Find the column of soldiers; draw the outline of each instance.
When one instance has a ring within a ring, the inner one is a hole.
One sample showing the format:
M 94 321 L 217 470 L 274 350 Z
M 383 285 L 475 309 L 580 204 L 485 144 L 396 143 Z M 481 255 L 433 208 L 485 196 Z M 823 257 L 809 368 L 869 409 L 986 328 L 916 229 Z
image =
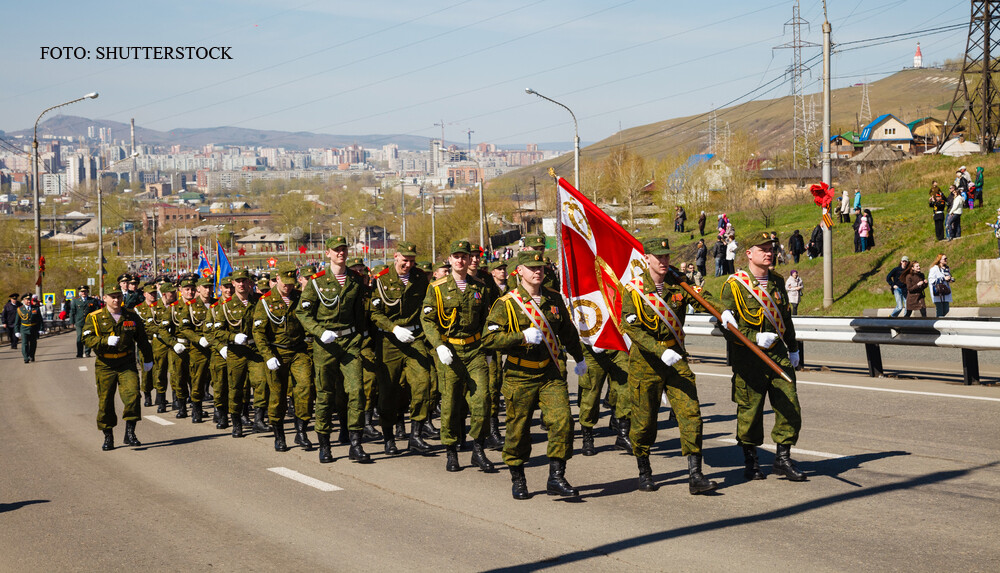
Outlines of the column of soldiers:
M 435 450 L 427 440 L 439 439 L 445 448 L 447 472 L 460 471 L 459 451 L 469 443 L 472 464 L 488 474 L 497 471 L 485 452 L 498 448 L 510 472 L 514 499 L 529 498 L 524 469 L 532 448 L 529 429 L 535 410 L 541 409 L 548 438 L 549 477 L 545 491 L 551 495 L 579 495 L 566 479 L 566 464 L 574 452 L 574 426 L 567 383 L 567 353 L 576 361 L 583 456 L 595 456 L 594 433 L 602 390 L 606 381 L 617 431 L 615 447 L 636 457 L 641 491 L 656 491 L 650 461 L 662 395 L 677 418 L 691 495 L 710 492 L 718 486 L 703 474 L 701 414 L 695 377 L 689 367 L 683 331 L 686 308 L 710 306 L 721 313 L 723 327 L 734 326 L 782 366 L 792 380 L 799 358 L 783 281 L 770 267 L 770 236 L 762 234 L 747 241 L 748 266 L 727 279 L 719 300 L 699 288 L 684 290 L 670 267 L 670 248 L 666 238 L 644 240 L 646 270 L 623 286 L 621 325 L 631 343 L 629 351 L 604 350 L 583 344 L 558 289 L 558 279 L 544 255 L 545 236 L 529 237 L 511 275 L 502 261 L 481 268 L 481 247 L 462 240 L 451 242 L 449 257 L 436 265 L 418 264 L 415 244 L 399 241 L 391 263 L 371 274 L 361 259 L 348 259 L 346 237 L 329 238 L 323 271 L 281 262 L 275 275 L 253 280 L 248 271 L 239 268 L 223 281 L 218 299 L 212 297 L 212 281 L 187 276 L 176 285 L 163 279 L 142 289 L 146 300 L 134 303 L 129 276 L 105 296 L 106 308 L 82 315 L 80 335 L 86 348 L 98 352 L 99 428 L 105 432 L 105 449 L 113 449 L 113 392 L 117 386 L 126 405 L 126 445 L 139 445 L 134 432 L 140 392 L 146 405 L 166 413 L 168 380 L 173 390 L 176 418 L 186 418 L 190 401 L 193 423 L 202 422 L 204 398 L 212 396 L 215 426 L 243 438 L 245 428 L 273 435 L 275 451 L 286 452 L 285 419 L 290 410 L 297 444 L 307 451 L 314 449 L 307 430 L 314 416 L 320 463 L 334 462 L 331 435 L 335 426 L 352 462 L 371 463 L 363 442 L 381 440 L 386 456 L 399 456 L 398 439 L 413 453 L 428 454 Z M 738 411 L 737 440 L 744 455 L 746 479 L 763 479 L 756 451 L 763 441 L 763 399 L 769 395 L 777 417 L 772 436 L 778 448 L 773 472 L 796 482 L 806 479 L 789 457 L 802 423 L 795 386 L 770 373 L 737 339 L 727 334 L 733 357 L 733 396 Z M 505 409 L 506 433 L 501 436 L 499 410 Z M 84 288 L 74 308 L 90 304 Z M 430 423 L 440 408 L 440 434 Z M 409 417 L 409 434 L 402 424 Z

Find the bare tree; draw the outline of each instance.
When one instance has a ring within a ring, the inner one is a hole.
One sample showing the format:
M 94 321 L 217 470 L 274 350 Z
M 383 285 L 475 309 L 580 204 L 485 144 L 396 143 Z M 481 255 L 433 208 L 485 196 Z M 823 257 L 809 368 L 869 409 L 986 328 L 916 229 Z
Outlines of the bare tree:
M 724 170 L 717 163 L 709 168 L 719 168 L 723 171 L 721 179 L 722 203 L 727 210 L 739 211 L 753 205 L 756 195 L 756 184 L 760 177 L 759 170 L 760 152 L 758 142 L 755 135 L 742 131 L 737 131 L 730 137 L 726 146 L 727 152 L 726 156 L 721 158 L 724 165 Z
M 898 162 L 884 162 L 883 164 L 866 169 L 864 173 L 863 178 L 865 184 L 864 188 L 869 189 L 876 193 L 891 193 L 902 190 L 904 186 L 904 182 L 900 172 L 900 166 Z
M 651 181 L 650 173 L 647 171 L 645 158 L 629 151 L 625 145 L 613 149 L 605 162 L 615 197 L 620 199 L 627 205 L 629 216 L 629 224 L 633 230 L 635 226 L 635 207 L 644 203 L 648 195 L 647 186 Z

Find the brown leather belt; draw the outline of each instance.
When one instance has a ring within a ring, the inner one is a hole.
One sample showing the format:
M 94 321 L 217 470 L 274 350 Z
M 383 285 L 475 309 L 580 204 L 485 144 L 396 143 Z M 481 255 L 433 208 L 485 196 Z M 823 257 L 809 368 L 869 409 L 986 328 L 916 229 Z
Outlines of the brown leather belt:
M 462 346 L 470 344 L 477 341 L 481 338 L 481 333 L 476 333 L 476 334 L 467 338 L 446 338 L 447 342 L 457 345 Z
M 112 353 L 98 354 L 97 356 L 103 359 L 107 360 L 121 358 L 129 355 L 129 352 L 122 352 L 120 353 Z
M 551 361 L 550 357 L 542 361 L 531 361 L 508 356 L 507 361 L 519 366 L 532 369 L 541 369 L 546 367 Z

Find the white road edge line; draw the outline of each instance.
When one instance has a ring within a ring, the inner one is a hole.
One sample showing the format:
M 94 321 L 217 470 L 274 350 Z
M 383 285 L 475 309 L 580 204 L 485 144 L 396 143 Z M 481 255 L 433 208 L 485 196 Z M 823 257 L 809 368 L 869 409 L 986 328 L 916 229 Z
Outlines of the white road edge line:
M 841 459 L 855 457 L 848 455 L 843 455 L 795 448 L 790 449 L 792 454 L 796 454 L 829 459 Z M 738 443 L 736 439 L 728 438 L 721 438 L 714 441 L 732 444 L 736 444 Z M 776 447 L 772 444 L 765 444 L 758 447 L 775 453 Z
M 158 416 L 152 415 L 142 416 L 146 419 L 157 424 L 165 426 L 174 425 L 175 423 L 164 419 Z
M 79 366 L 79 371 L 86 371 L 88 370 L 87 366 Z
M 797 380 L 797 384 L 823 386 L 839 388 L 866 390 L 872 391 L 918 395 L 940 397 L 987 401 L 1000 402 L 1000 398 L 975 396 L 958 395 L 954 394 L 908 390 L 870 387 L 855 385 L 828 383 L 801 380 Z M 696 375 L 703 376 L 710 376 L 731 378 L 731 374 L 722 374 L 703 372 L 695 372 Z
M 341 491 L 344 489 L 339 487 L 302 474 L 296 471 L 283 467 L 268 468 L 269 471 L 325 492 Z

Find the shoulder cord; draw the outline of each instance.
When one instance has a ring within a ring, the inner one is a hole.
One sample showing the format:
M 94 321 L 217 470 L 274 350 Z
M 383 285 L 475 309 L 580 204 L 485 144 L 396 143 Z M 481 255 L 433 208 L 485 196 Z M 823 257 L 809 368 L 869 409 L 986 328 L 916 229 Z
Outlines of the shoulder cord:
M 632 289 L 631 297 L 632 296 L 633 303 L 637 310 L 637 315 L 641 324 L 654 331 L 658 329 L 659 317 L 655 314 L 647 314 L 642 296 L 637 289 Z
M 200 323 L 197 321 L 193 312 L 193 305 L 188 305 L 188 312 L 191 322 L 194 327 L 199 328 L 206 322 L 203 319 Z
M 224 302 L 223 307 L 223 313 L 226 321 L 229 326 L 233 327 L 238 328 L 242 325 L 245 314 L 238 320 L 234 322 L 230 317 L 230 314 L 228 310 L 228 307 Z
M 340 292 L 332 298 L 324 297 L 320 291 L 319 287 L 317 286 L 317 282 L 314 278 L 311 282 L 318 297 L 320 303 L 325 307 L 330 308 L 334 306 L 339 304 Z M 346 288 L 347 284 L 346 280 L 342 288 Z
M 392 299 L 387 297 L 384 290 L 384 287 L 380 279 L 376 279 L 377 290 L 378 292 L 378 296 L 387 307 L 393 307 L 399 304 L 401 300 L 402 296 L 396 299 Z
M 437 314 L 439 325 L 446 330 L 450 329 L 454 322 L 457 316 L 457 308 L 453 309 L 450 316 L 444 314 L 443 307 L 443 302 L 439 286 L 434 286 L 435 291 Z
M 520 332 L 519 324 L 513 301 L 508 298 L 505 301 L 506 314 L 508 322 L 508 333 Z
M 274 316 L 270 311 L 269 306 L 263 299 L 260 303 L 263 307 L 267 316 L 272 323 L 278 325 L 282 325 L 286 321 L 287 315 L 280 317 L 280 319 Z
M 751 326 L 758 327 L 762 325 L 764 318 L 764 313 L 761 307 L 754 313 L 749 311 L 747 304 L 742 293 L 742 289 L 736 284 L 732 284 L 736 281 L 731 280 L 726 282 L 733 294 L 737 311 L 743 320 Z

